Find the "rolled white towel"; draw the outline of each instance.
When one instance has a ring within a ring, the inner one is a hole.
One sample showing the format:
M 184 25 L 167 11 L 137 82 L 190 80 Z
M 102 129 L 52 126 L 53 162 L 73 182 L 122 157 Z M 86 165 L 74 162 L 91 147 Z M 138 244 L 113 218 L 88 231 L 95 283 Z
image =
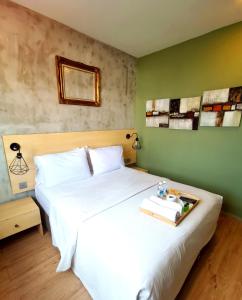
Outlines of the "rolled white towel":
M 166 207 L 161 206 L 154 202 L 149 199 L 144 199 L 141 205 L 141 209 L 142 208 L 156 214 L 166 218 L 173 222 L 175 222 L 179 219 L 180 215 L 179 211 Z
M 167 201 L 155 196 L 151 196 L 149 199 L 155 203 L 163 207 L 169 208 L 179 212 L 181 215 L 182 211 L 182 205 L 180 203 Z

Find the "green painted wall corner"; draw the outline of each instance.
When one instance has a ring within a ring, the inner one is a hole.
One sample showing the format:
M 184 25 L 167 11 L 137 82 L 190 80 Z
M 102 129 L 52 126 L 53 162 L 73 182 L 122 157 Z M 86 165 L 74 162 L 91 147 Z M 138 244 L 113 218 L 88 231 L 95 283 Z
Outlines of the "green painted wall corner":
M 135 121 L 137 129 L 142 140 L 142 149 L 138 154 L 138 164 L 143 167 L 148 168 L 152 173 L 168 177 L 175 180 L 209 190 L 224 197 L 224 210 L 242 218 L 242 169 L 240 160 L 242 147 L 242 125 L 238 128 L 213 128 L 199 127 L 198 131 L 173 130 L 162 128 L 145 128 L 145 103 L 147 99 L 186 97 L 199 96 L 206 90 L 224 88 L 242 85 L 242 21 L 230 26 L 217 30 L 202 36 L 138 59 L 136 112 Z

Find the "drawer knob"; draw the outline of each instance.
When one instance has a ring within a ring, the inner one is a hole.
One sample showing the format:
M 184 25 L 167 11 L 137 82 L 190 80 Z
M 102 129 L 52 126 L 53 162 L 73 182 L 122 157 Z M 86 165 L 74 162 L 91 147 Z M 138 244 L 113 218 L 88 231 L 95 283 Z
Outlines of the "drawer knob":
M 20 226 L 17 224 L 15 224 L 14 227 L 17 228 Z

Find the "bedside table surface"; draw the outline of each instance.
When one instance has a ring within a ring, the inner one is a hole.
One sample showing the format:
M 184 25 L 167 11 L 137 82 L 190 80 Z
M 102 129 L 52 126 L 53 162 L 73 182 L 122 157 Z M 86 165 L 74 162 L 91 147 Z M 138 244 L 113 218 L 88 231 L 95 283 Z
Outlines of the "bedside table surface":
M 2 221 L 11 218 L 15 216 L 22 215 L 28 213 L 37 209 L 38 211 L 38 207 L 31 197 L 27 197 L 19 200 L 15 200 L 0 204 L 0 221 Z
M 140 171 L 148 173 L 148 169 L 145 169 L 137 166 L 133 166 L 135 167 L 131 167 L 133 168 L 139 171 Z
M 131 165 L 127 165 L 127 167 L 135 169 L 142 172 L 149 173 L 148 169 L 147 169 L 140 167 L 135 164 L 129 164 Z

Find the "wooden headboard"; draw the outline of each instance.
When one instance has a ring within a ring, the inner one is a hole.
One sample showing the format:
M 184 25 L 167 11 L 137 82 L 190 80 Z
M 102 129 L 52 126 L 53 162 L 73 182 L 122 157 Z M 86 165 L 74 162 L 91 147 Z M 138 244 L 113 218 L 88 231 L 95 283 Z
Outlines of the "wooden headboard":
M 11 143 L 18 143 L 21 147 L 21 152 L 29 167 L 29 171 L 23 175 L 14 175 L 9 170 L 9 176 L 13 194 L 33 190 L 35 183 L 35 168 L 33 158 L 36 155 L 41 155 L 49 153 L 54 153 L 67 151 L 75 148 L 84 146 L 97 147 L 116 145 L 122 145 L 124 150 L 124 159 L 126 164 L 131 164 L 136 162 L 136 151 L 132 148 L 133 138 L 126 139 L 126 135 L 127 133 L 131 134 L 137 131 L 133 129 L 127 129 L 125 130 L 94 131 L 59 133 L 38 134 L 18 135 L 7 135 L 2 137 L 7 164 L 9 166 L 12 161 L 16 156 L 16 152 L 12 151 L 10 148 Z M 26 185 L 26 188 L 22 187 Z

